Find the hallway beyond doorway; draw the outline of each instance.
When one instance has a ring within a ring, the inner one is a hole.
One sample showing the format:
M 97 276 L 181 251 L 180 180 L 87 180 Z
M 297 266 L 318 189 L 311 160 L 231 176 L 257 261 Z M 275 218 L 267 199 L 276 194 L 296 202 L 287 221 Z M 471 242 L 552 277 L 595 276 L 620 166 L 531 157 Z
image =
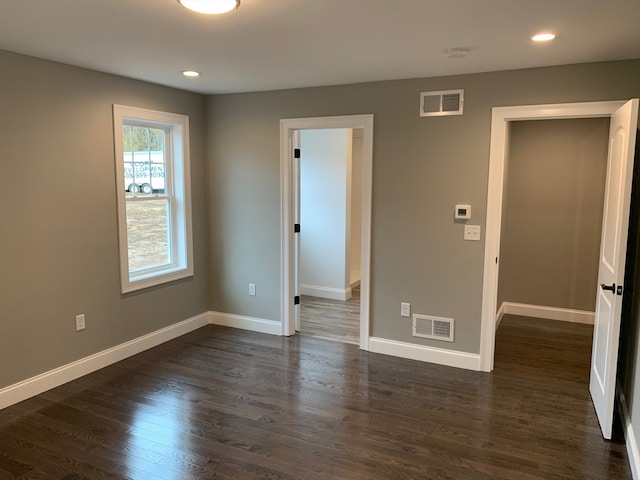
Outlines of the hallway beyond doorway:
M 360 323 L 360 288 L 356 287 L 352 289 L 352 298 L 346 301 L 334 300 L 305 295 L 301 296 L 300 313 L 301 334 L 313 337 L 339 341 L 344 343 L 359 344 Z

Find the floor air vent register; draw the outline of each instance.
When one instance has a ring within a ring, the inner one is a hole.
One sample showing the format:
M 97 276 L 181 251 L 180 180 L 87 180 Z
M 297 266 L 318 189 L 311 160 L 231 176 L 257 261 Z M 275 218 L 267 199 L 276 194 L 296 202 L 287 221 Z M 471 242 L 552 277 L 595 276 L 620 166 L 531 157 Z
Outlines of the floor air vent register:
M 454 319 L 415 314 L 413 316 L 413 336 L 451 342 L 454 342 Z

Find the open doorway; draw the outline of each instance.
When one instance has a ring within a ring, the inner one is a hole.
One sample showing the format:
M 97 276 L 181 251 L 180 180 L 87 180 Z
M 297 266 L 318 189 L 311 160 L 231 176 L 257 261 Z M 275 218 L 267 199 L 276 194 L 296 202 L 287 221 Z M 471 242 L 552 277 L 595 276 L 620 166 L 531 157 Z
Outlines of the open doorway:
M 300 296 L 299 319 L 296 330 L 305 335 L 348 343 L 359 344 L 360 324 L 360 286 L 361 212 L 362 201 L 361 194 L 363 129 L 342 128 L 338 129 L 301 129 L 298 136 L 299 172 L 296 200 L 299 204 L 299 225 L 298 284 Z
M 360 181 L 352 185 L 353 193 L 360 199 L 361 207 L 359 222 L 360 232 L 359 252 L 360 266 L 358 342 L 361 349 L 368 350 L 369 328 L 370 262 L 371 238 L 371 200 L 372 178 L 373 115 L 351 115 L 353 116 L 322 117 L 281 120 L 281 198 L 282 292 L 282 335 L 294 335 L 300 323 L 300 303 L 299 253 L 300 229 L 297 224 L 299 210 L 296 203 L 299 187 L 297 182 L 300 156 L 299 148 L 300 132 L 306 130 L 352 129 L 362 130 L 362 165 Z M 350 278 L 352 265 L 350 261 L 348 267 L 345 263 L 344 272 L 345 278 L 349 278 L 349 286 L 344 288 L 346 294 L 348 289 L 353 296 Z
M 525 365 L 533 376 L 563 384 L 563 391 L 574 390 L 582 393 L 589 382 L 593 330 L 598 284 L 599 256 L 604 202 L 610 118 L 597 118 L 530 120 L 517 121 L 510 124 L 508 155 L 506 159 L 500 249 L 500 269 L 498 277 L 498 313 L 496 339 L 495 370 L 508 371 L 516 365 Z
M 532 120 L 539 121 L 559 119 L 600 118 L 610 119 L 614 113 L 623 106 L 626 102 L 614 101 L 570 104 L 538 105 L 515 107 L 494 107 L 492 117 L 491 146 L 487 209 L 485 255 L 483 289 L 483 305 L 480 353 L 481 359 L 481 370 L 492 371 L 493 367 L 496 326 L 498 322 L 498 282 L 501 253 L 502 224 L 504 212 L 502 207 L 506 181 L 508 177 L 507 164 L 511 127 L 515 122 Z M 631 174 L 624 171 L 625 181 L 630 188 Z M 630 191 L 623 194 L 630 197 Z
M 594 322 L 589 389 L 604 438 L 611 438 L 612 431 L 617 361 L 627 244 L 635 141 L 638 112 L 638 98 L 624 102 L 600 102 L 576 104 L 538 105 L 516 107 L 498 107 L 493 109 L 487 211 L 485 257 L 483 290 L 482 339 L 480 348 L 481 368 L 486 371 L 493 370 L 497 317 L 497 297 L 500 251 L 501 223 L 503 219 L 502 203 L 504 191 L 510 124 L 516 121 L 573 118 L 610 117 L 605 191 L 600 252 L 598 258 L 598 284 Z
M 609 128 L 609 118 L 586 118 L 519 121 L 511 123 L 509 153 L 506 162 L 500 247 L 500 268 L 498 282 L 498 324 L 504 314 L 511 314 L 569 322 L 593 324 L 597 290 L 598 268 L 604 202 Z

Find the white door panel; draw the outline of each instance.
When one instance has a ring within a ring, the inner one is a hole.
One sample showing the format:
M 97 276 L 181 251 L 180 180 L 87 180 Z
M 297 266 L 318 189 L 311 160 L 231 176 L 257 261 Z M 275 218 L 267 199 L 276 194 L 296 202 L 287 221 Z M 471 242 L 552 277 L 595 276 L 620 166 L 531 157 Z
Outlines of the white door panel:
M 610 137 L 609 144 L 610 151 L 608 165 L 603 224 L 603 233 L 608 231 L 608 234 L 602 236 L 601 252 L 602 252 L 601 264 L 611 275 L 615 275 L 617 258 L 618 234 L 618 228 L 620 208 L 621 184 L 622 178 L 620 160 L 620 137 L 618 132 L 616 136 L 618 141 Z
M 611 439 L 612 430 L 618 349 L 620 330 L 621 312 L 631 189 L 638 110 L 638 98 L 626 103 L 611 116 L 607 173 L 598 279 L 599 287 L 597 300 L 591 363 L 590 391 L 604 438 Z
M 607 296 L 607 291 L 600 290 L 594 329 L 593 348 L 594 353 L 593 358 L 592 374 L 598 382 L 598 386 L 600 390 L 604 390 L 605 386 L 604 378 L 607 367 L 607 363 L 608 357 L 607 352 L 608 344 L 602 340 L 608 338 L 610 322 L 606 320 L 612 317 L 613 312 L 612 303 Z

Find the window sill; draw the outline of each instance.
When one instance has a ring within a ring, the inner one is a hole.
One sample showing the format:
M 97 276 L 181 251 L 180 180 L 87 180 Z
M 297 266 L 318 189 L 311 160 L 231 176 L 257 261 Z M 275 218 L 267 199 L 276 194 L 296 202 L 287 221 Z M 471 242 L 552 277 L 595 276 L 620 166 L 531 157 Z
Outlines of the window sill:
M 172 267 L 159 272 L 141 274 L 122 279 L 122 287 L 121 292 L 124 294 L 167 283 L 181 279 L 191 277 L 194 275 L 192 268 L 180 267 Z

